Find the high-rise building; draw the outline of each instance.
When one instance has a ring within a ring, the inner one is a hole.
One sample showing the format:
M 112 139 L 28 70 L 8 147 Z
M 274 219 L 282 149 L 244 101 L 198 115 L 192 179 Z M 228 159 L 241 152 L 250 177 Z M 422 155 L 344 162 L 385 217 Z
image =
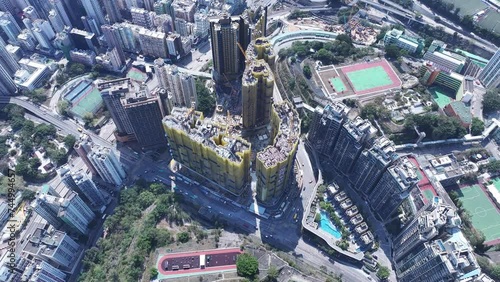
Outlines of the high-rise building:
M 320 153 L 329 157 L 337 141 L 339 135 L 344 123 L 347 121 L 347 115 L 350 109 L 342 103 L 338 102 L 334 102 L 324 107 L 324 109 L 317 107 L 315 110 L 308 135 L 308 139 L 314 149 Z
M 500 86 L 500 49 L 498 49 L 488 63 L 480 73 L 478 77 L 485 87 L 489 88 L 496 88 Z
M 338 171 L 344 174 L 348 174 L 351 170 L 354 164 L 355 164 L 363 149 L 371 138 L 373 138 L 377 131 L 375 127 L 374 128 L 369 120 L 365 120 L 358 116 L 354 120 L 346 122 L 342 127 L 335 145 L 331 154 L 331 158 L 334 166 Z
M 167 74 L 167 70 L 166 68 L 164 59 L 160 58 L 154 60 L 154 68 L 155 72 L 154 72 L 158 82 L 159 86 L 165 89 L 169 88 L 168 87 Z
M 250 41 L 250 34 L 248 22 L 241 17 L 230 18 L 226 13 L 223 17 L 215 21 L 210 21 L 210 29 L 212 49 L 213 64 L 216 78 L 218 80 L 222 79 L 229 80 L 236 78 L 240 74 L 244 67 L 245 61 L 244 53 Z
M 299 141 L 300 131 L 300 120 L 298 114 L 289 103 L 273 104 L 272 111 L 272 132 L 271 137 L 273 141 L 272 145 L 257 153 L 256 159 L 257 195 L 259 201 L 266 202 L 279 196 L 290 186 L 290 180 L 293 176 L 293 170 L 295 161 L 295 157 Z
M 173 159 L 200 175 L 209 179 L 228 191 L 234 194 L 240 195 L 250 178 L 250 172 L 251 144 L 240 137 L 230 134 L 232 126 L 230 120 L 225 120 L 221 122 L 214 120 L 204 120 L 203 114 L 192 109 L 174 107 L 170 115 L 164 117 L 163 122 L 171 152 Z
M 173 98 L 173 102 L 174 106 L 192 107 L 196 108 L 196 89 L 195 82 L 194 78 L 190 75 L 179 72 L 177 66 L 173 65 L 169 65 L 165 67 L 166 69 L 166 86 L 167 91 L 171 94 Z
M 88 232 L 90 222 L 95 218 L 95 215 L 89 207 L 78 195 L 75 191 L 70 191 L 63 200 L 60 204 L 60 208 L 57 215 L 64 223 L 72 229 L 70 230 L 75 230 L 83 234 L 87 234 Z
M 62 177 L 62 180 L 65 185 L 81 195 L 83 195 L 89 204 L 93 207 L 100 207 L 104 205 L 105 201 L 104 197 L 101 192 L 97 187 L 90 177 L 83 173 L 68 173 Z
M 384 221 L 391 219 L 391 216 L 408 196 L 413 188 L 415 188 L 419 180 L 417 173 L 417 169 L 413 163 L 406 157 L 400 158 L 384 172 L 381 178 L 372 190 L 368 197 L 369 201 L 369 204 L 376 215 Z
M 126 174 L 121 164 L 118 160 L 113 151 L 109 148 L 94 146 L 91 152 L 89 152 L 88 157 L 91 162 L 96 169 L 101 178 L 107 182 L 118 186 L 122 184 Z
M 242 111 L 243 127 L 250 130 L 268 124 L 270 120 L 272 100 L 274 87 L 274 76 L 268 64 L 263 60 L 250 60 L 243 74 L 242 83 Z
M 275 58 L 275 54 L 270 41 L 266 38 L 257 38 L 256 40 L 252 41 L 252 43 L 248 45 L 246 52 L 246 56 L 248 61 L 248 58 L 262 59 L 263 60 L 272 68 L 274 66 Z
M 88 50 L 92 50 L 93 51 L 97 50 L 98 43 L 96 35 L 92 33 L 74 28 L 72 28 L 69 34 L 71 39 L 74 44 L 74 46 L 80 49 Z
M 37 197 L 32 206 L 33 210 L 42 217 L 50 224 L 56 228 L 63 226 L 63 225 L 73 231 L 78 232 L 85 235 L 88 231 L 88 225 L 93 219 L 95 215 L 79 196 L 76 192 L 70 191 L 64 198 L 57 195 L 52 195 L 48 193 L 40 193 Z
M 33 233 L 28 235 L 28 241 L 23 250 L 26 253 L 41 260 L 46 261 L 60 268 L 67 269 L 75 263 L 82 250 L 81 246 L 65 233 L 57 230 L 52 232 L 48 232 L 38 227 Z M 59 281 L 52 278 L 52 272 L 47 276 L 51 277 L 49 280 L 35 280 L 38 281 Z M 56 276 L 60 276 L 60 274 Z
M 0 11 L 0 26 L 9 39 L 9 42 L 13 43 L 17 42 L 17 36 L 21 33 L 21 29 L 12 15 L 8 12 L 4 12 Z
M 105 24 L 106 22 L 103 13 L 102 8 L 100 5 L 98 0 L 84 0 L 86 1 L 82 1 L 83 6 L 86 12 L 87 16 L 92 18 L 96 20 L 97 24 L 100 26 Z
M 139 32 L 139 40 L 142 51 L 144 55 L 149 56 L 156 58 L 161 57 L 159 58 L 164 58 L 168 57 L 167 52 L 166 33 L 154 31 L 142 28 Z
M 124 78 L 103 82 L 98 84 L 98 88 L 101 93 L 101 96 L 107 109 L 109 112 L 116 126 L 118 133 L 123 134 L 127 134 L 129 135 L 134 133 L 134 130 L 130 122 L 130 121 L 121 101 L 121 98 L 125 96 L 129 91 L 132 86 L 129 78 Z
M 55 9 L 57 13 L 62 19 L 65 26 L 72 27 L 72 24 L 67 12 L 63 1 L 61 0 L 49 0 L 49 1 L 52 5 L 53 9 Z
M 126 62 L 126 58 L 122 45 L 120 41 L 120 37 L 119 30 L 113 25 L 114 26 L 106 25 L 101 26 L 104 37 L 110 49 L 116 48 L 118 56 L 121 62 L 121 64 L 125 64 Z
M 74 145 L 74 149 L 77 153 L 82 159 L 84 163 L 85 163 L 91 174 L 95 175 L 99 174 L 98 173 L 92 162 L 90 160 L 88 156 L 91 153 L 92 149 L 92 142 L 88 136 L 89 135 L 82 134 L 79 139 Z
M 30 4 L 36 11 L 39 16 L 38 18 L 44 19 L 47 20 L 48 18 L 48 13 L 51 8 L 50 4 L 45 0 L 28 0 L 28 1 Z
M 13 95 L 17 92 L 17 88 L 12 78 L 9 73 L 4 67 L 1 63 L 0 66 L 0 95 Z
M 195 27 L 195 35 L 199 37 L 200 38 L 205 38 L 208 36 L 210 27 L 210 23 L 209 23 L 207 11 L 204 9 L 200 9 L 199 11 L 195 13 L 194 17 Z
M 14 14 L 15 12 L 15 7 L 10 0 L 0 0 L 0 10 L 6 12 L 10 12 L 8 13 Z
M 40 16 L 37 11 L 33 6 L 28 6 L 23 9 L 23 15 L 27 18 L 31 20 L 40 19 Z M 29 28 L 28 26 L 25 27 Z
M 363 151 L 354 165 L 353 169 L 349 178 L 355 189 L 367 195 L 370 193 L 373 188 L 378 182 L 382 176 L 382 175 L 389 166 L 398 156 L 398 155 L 395 151 L 394 143 L 384 136 L 377 138 L 371 148 L 363 150 Z
M 0 65 L 4 68 L 7 73 L 9 77 L 13 77 L 16 71 L 20 69 L 21 68 L 18 62 L 13 55 L 9 53 L 6 48 L 6 43 L 2 40 L 4 39 L 0 38 Z M 5 81 L 6 84 L 9 81 Z M 3 82 L 4 78 L 2 78 Z
M 481 270 L 470 245 L 460 229 L 461 220 L 454 208 L 443 203 L 440 198 L 434 197 L 422 210 L 403 230 L 393 241 L 393 257 L 398 281 L 423 281 L 422 277 L 426 281 L 472 281 L 481 274 Z
M 141 147 L 145 150 L 160 148 L 166 146 L 166 139 L 162 124 L 161 100 L 155 93 L 151 93 L 146 87 L 141 86 L 140 91 L 128 92 L 121 100 L 122 104 L 133 128 L 136 139 Z
M 103 1 L 104 7 L 107 13 L 109 21 L 111 24 L 122 21 L 122 16 L 116 0 L 105 0 L 107 1 Z
M 100 29 L 101 25 L 99 25 L 95 18 L 88 16 L 83 16 L 82 15 L 81 20 L 84 26 L 84 29 L 89 32 L 98 35 L 96 36 L 100 36 L 101 35 L 101 31 Z
M 48 263 L 42 260 L 38 259 L 34 259 L 27 267 L 23 269 L 23 277 L 29 279 L 25 281 L 39 282 L 46 281 L 59 282 L 63 282 L 67 281 L 67 275 L 62 271 Z M 16 281 L 15 279 L 11 281 Z
M 48 16 L 49 21 L 53 28 L 56 33 L 58 33 L 64 30 L 64 23 L 61 17 L 57 12 L 56 10 L 50 10 Z
M 155 16 L 154 12 L 151 12 L 147 10 L 140 8 L 131 8 L 130 11 L 132 19 L 132 22 L 137 25 L 141 26 L 148 29 L 152 29 L 154 26 L 154 16 Z

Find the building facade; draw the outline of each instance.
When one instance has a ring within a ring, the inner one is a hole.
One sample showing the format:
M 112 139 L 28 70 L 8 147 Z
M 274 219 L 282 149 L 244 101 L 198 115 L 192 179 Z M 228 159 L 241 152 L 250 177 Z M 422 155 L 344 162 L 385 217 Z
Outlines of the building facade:
M 119 186 L 123 184 L 123 179 L 127 176 L 121 164 L 118 160 L 114 153 L 111 149 L 97 146 L 93 146 L 91 152 L 89 152 L 88 157 L 91 162 L 102 179 L 109 183 Z
M 246 129 L 253 129 L 260 126 L 268 124 L 270 120 L 272 101 L 274 86 L 274 76 L 268 64 L 263 60 L 253 60 L 248 63 L 243 75 L 242 82 L 242 111 L 243 127 Z
M 498 49 L 488 63 L 480 73 L 479 76 L 480 81 L 482 82 L 485 87 L 490 88 L 498 88 L 500 85 L 500 49 Z

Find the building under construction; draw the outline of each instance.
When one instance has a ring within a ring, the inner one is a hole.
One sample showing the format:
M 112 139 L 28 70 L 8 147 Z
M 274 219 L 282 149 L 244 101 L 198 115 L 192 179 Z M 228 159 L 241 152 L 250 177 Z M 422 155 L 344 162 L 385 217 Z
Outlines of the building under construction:
M 205 120 L 202 113 L 191 109 L 174 107 L 170 115 L 163 118 L 163 125 L 166 132 L 173 159 L 200 175 L 209 179 L 233 194 L 238 195 L 242 194 L 245 186 L 249 181 L 250 169 L 251 147 L 250 143 L 240 137 L 240 135 L 232 124 L 240 121 L 236 118 L 217 116 L 219 117 Z
M 271 135 L 274 143 L 257 154 L 256 162 L 257 188 L 257 197 L 259 201 L 266 202 L 280 195 L 289 186 L 290 180 L 293 175 L 294 162 L 299 140 L 300 132 L 300 120 L 298 114 L 288 102 L 273 105 L 272 109 L 271 122 L 272 130 Z

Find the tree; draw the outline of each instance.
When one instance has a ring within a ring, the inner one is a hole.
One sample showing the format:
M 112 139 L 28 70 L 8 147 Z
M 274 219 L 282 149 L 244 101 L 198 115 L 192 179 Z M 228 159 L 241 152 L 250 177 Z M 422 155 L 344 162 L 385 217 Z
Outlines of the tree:
M 158 272 L 157 268 L 154 267 L 150 269 L 150 278 L 156 278 L 158 276 Z
M 475 136 L 481 135 L 484 130 L 484 122 L 479 119 L 475 117 L 472 119 L 471 128 L 470 130 L 472 135 Z
M 273 265 L 271 265 L 268 270 L 267 276 L 267 280 L 270 281 L 277 281 L 277 279 L 279 276 L 279 272 L 277 268 Z
M 177 240 L 182 243 L 185 243 L 189 241 L 190 240 L 190 236 L 188 232 L 182 232 L 178 234 L 177 235 Z
M 216 104 L 216 100 L 213 96 L 205 86 L 201 80 L 197 80 L 196 82 L 197 100 L 197 110 L 203 112 L 205 116 L 210 116 L 213 112 L 215 108 Z
M 65 100 L 62 100 L 57 103 L 58 110 L 61 115 L 68 116 L 69 112 L 69 102 Z
M 244 277 L 249 278 L 253 278 L 257 274 L 258 274 L 259 269 L 258 268 L 258 263 L 257 259 L 253 256 L 247 253 L 244 253 L 239 255 L 236 261 L 237 270 L 237 274 Z
M 318 223 L 321 221 L 321 215 L 318 213 L 316 213 L 314 221 Z
M 305 65 L 303 69 L 303 73 L 306 78 L 309 79 L 313 76 L 312 75 L 311 69 L 309 65 Z
M 390 274 L 390 271 L 388 267 L 384 266 L 380 266 L 378 271 L 377 272 L 377 277 L 381 279 L 381 280 L 385 280 L 389 278 Z
M 67 149 L 70 150 L 71 150 L 76 142 L 76 139 L 74 135 L 70 134 L 69 133 L 63 140 Z
M 85 124 L 85 126 L 89 126 L 91 125 L 94 118 L 94 115 L 92 113 L 88 112 L 87 113 L 86 112 L 82 118 Z
M 394 58 L 395 59 L 401 56 L 400 48 L 396 45 L 392 44 L 385 47 L 386 56 L 390 58 Z
M 483 109 L 486 113 L 493 112 L 500 110 L 500 95 L 499 90 L 489 90 L 483 97 Z

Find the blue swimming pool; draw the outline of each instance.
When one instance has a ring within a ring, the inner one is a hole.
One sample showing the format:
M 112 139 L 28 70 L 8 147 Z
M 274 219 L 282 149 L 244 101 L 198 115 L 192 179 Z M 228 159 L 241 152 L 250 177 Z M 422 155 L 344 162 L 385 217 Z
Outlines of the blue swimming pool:
M 332 235 L 334 238 L 339 239 L 342 237 L 340 232 L 335 225 L 331 222 L 327 213 L 323 211 L 320 212 L 321 218 L 319 226 L 322 230 Z

